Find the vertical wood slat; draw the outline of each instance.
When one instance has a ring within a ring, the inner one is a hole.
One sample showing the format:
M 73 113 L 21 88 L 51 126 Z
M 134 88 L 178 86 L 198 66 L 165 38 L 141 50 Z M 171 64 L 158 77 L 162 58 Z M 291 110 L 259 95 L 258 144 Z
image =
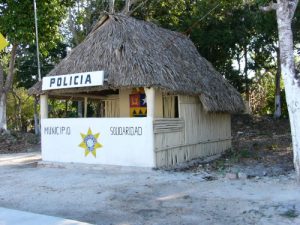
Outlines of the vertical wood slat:
M 119 117 L 120 115 L 120 108 L 119 99 L 112 99 L 108 100 L 104 100 L 105 104 L 105 117 Z
M 182 127 L 178 119 L 176 124 L 174 120 L 166 120 L 168 119 L 157 120 L 154 122 L 155 144 L 155 150 L 157 167 L 170 166 L 196 158 L 205 157 L 218 154 L 231 147 L 231 119 L 229 114 L 213 113 L 206 113 L 203 108 L 198 97 L 183 96 L 179 96 L 179 113 L 181 121 L 184 121 Z

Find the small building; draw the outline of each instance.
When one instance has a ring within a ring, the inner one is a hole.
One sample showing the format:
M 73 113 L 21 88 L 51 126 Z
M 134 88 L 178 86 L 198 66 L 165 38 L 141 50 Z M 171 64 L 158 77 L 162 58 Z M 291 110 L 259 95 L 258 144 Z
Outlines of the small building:
M 119 14 L 109 14 L 102 18 L 83 42 L 71 51 L 44 79 L 33 86 L 30 90 L 30 94 L 40 96 L 41 108 L 42 160 L 49 161 L 151 167 L 171 166 L 201 157 L 205 157 L 219 154 L 231 147 L 231 114 L 243 111 L 244 105 L 240 95 L 213 67 L 207 60 L 200 56 L 195 46 L 185 35 L 161 28 L 152 23 L 139 20 Z M 61 99 L 67 99 L 84 102 L 82 117 L 74 118 L 48 118 L 48 98 Z M 90 100 L 97 103 L 97 117 L 87 118 L 87 105 Z

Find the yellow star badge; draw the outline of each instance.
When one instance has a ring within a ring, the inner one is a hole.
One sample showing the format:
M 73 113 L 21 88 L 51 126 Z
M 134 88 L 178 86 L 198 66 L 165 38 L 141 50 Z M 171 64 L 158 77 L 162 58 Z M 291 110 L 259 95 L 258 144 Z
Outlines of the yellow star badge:
M 85 156 L 87 156 L 90 152 L 96 159 L 96 149 L 99 148 L 104 147 L 99 143 L 98 143 L 97 139 L 99 138 L 100 134 L 100 133 L 95 134 L 93 135 L 91 130 L 89 127 L 87 134 L 82 134 L 81 132 L 81 136 L 83 140 L 80 144 L 79 147 L 84 148 L 85 150 Z

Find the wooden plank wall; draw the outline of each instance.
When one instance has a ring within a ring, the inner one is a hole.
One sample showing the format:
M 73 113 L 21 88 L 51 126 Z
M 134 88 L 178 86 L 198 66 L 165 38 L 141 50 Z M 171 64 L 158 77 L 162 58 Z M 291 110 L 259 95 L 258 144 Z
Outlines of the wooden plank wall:
M 184 96 L 179 96 L 179 118 L 169 119 L 156 119 L 154 122 L 154 130 L 156 161 L 156 167 L 171 166 L 194 159 L 215 155 L 220 153 L 227 149 L 231 148 L 231 119 L 230 114 L 212 113 L 206 113 L 203 108 L 198 97 Z
M 120 110 L 119 99 L 115 99 L 113 100 L 104 100 L 105 104 L 105 117 L 120 117 Z

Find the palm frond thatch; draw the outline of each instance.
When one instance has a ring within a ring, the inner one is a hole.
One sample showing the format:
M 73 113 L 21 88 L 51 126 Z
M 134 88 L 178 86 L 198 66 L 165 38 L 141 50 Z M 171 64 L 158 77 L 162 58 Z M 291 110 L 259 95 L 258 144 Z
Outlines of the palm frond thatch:
M 49 76 L 101 70 L 105 71 L 107 78 L 106 87 L 114 89 L 132 87 L 154 87 L 163 89 L 177 94 L 198 95 L 206 111 L 215 112 L 229 112 L 231 113 L 243 111 L 244 105 L 240 95 L 213 67 L 207 60 L 200 56 L 196 48 L 189 38 L 182 34 L 161 28 L 152 23 L 139 20 L 120 14 L 115 15 L 107 15 L 100 20 L 93 30 L 82 43 L 72 50 L 70 54 L 57 65 L 48 75 Z M 40 81 L 30 89 L 30 94 L 42 94 Z

